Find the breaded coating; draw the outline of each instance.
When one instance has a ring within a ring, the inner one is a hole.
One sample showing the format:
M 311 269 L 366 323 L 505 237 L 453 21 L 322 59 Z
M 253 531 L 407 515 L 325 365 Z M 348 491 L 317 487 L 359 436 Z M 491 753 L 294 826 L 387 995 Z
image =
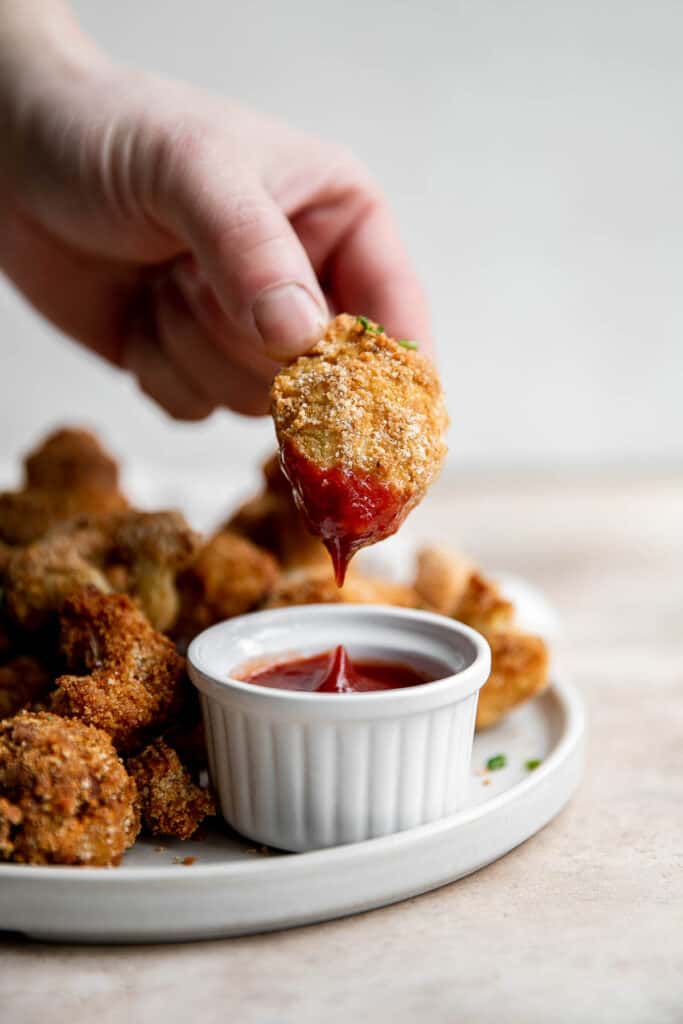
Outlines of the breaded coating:
M 119 473 L 116 461 L 104 450 L 96 436 L 85 429 L 58 429 L 50 435 L 25 458 L 25 487 L 55 491 L 89 488 L 111 493 L 119 490 Z
M 294 570 L 283 574 L 265 604 L 264 608 L 274 608 L 308 604 L 331 603 L 385 604 L 404 607 L 420 607 L 421 602 L 417 592 L 408 585 L 365 577 L 355 572 L 349 574 L 344 585 L 339 589 L 329 566 L 321 568 Z
M 192 565 L 179 577 L 178 585 L 181 596 L 181 610 L 174 635 L 182 636 L 187 642 L 208 626 L 225 619 L 248 612 L 261 604 L 273 588 L 279 575 L 279 570 L 274 557 L 245 538 L 231 531 L 221 531 L 205 543 Z
M 293 495 L 311 530 L 322 538 L 332 557 L 338 581 L 342 583 L 346 564 L 356 550 L 393 534 L 439 473 L 446 451 L 444 436 L 448 419 L 436 369 L 426 358 L 388 337 L 381 328 L 364 318 L 341 315 L 330 323 L 324 340 L 277 374 L 271 392 L 271 408 L 279 444 L 282 467 L 292 486 Z
M 25 483 L 20 491 L 0 493 L 0 539 L 11 545 L 28 544 L 42 537 L 51 529 L 60 524 L 82 515 L 105 515 L 127 508 L 127 500 L 119 490 L 117 465 L 101 446 L 93 434 L 80 430 L 60 430 L 46 439 L 25 461 Z
M 198 544 L 198 538 L 180 514 L 174 511 L 141 512 L 131 511 L 103 517 L 78 519 L 51 530 L 43 539 L 23 548 L 15 549 L 5 571 L 6 605 L 10 616 L 25 629 L 38 629 L 58 613 L 66 597 L 89 585 L 105 593 L 122 588 L 138 599 L 154 628 L 168 629 L 176 619 L 179 605 L 176 583 L 176 574 L 191 561 Z
M 479 694 L 476 723 L 478 729 L 486 728 L 495 724 L 510 710 L 542 692 L 547 687 L 549 671 L 548 651 L 545 642 L 540 637 L 515 631 L 488 634 L 487 638 L 491 647 L 492 669 L 489 679 Z
M 53 527 L 78 515 L 81 505 L 79 495 L 69 493 L 29 490 L 23 491 L 0 493 L 0 539 L 11 545 L 19 545 L 28 544 L 43 536 Z
M 45 703 L 54 678 L 39 660 L 32 656 L 20 655 L 0 666 L 0 719 L 9 718 L 24 708 L 31 706 L 34 710 Z
M 169 630 L 176 620 L 179 610 L 179 597 L 176 585 L 176 575 L 192 563 L 199 547 L 199 537 L 189 526 L 180 512 L 171 510 L 155 512 L 132 511 L 121 516 L 112 524 L 112 542 L 107 561 L 124 566 L 128 569 L 126 588 L 129 593 L 137 598 L 154 628 L 163 631 Z
M 501 593 L 497 584 L 485 578 L 475 570 L 470 576 L 467 587 L 456 607 L 456 617 L 478 631 L 486 635 L 500 630 L 514 627 L 514 606 Z
M 61 650 L 71 674 L 59 677 L 51 701 L 52 710 L 61 715 L 79 719 L 103 729 L 112 739 L 118 751 L 130 751 L 140 747 L 151 735 L 162 730 L 182 705 L 186 687 L 184 659 L 178 654 L 170 640 L 154 630 L 144 615 L 127 595 L 103 594 L 93 589 L 86 589 L 67 599 L 61 613 Z
M 60 612 L 65 599 L 87 585 L 107 593 L 111 588 L 107 579 L 100 569 L 86 559 L 72 536 L 58 534 L 16 550 L 10 561 L 5 576 L 5 598 L 7 610 L 16 623 L 29 630 L 38 629 Z
M 224 529 L 241 534 L 258 546 L 271 552 L 283 568 L 287 569 L 329 564 L 329 556 L 322 542 L 310 532 L 293 499 L 291 487 L 280 466 L 279 454 L 275 453 L 262 466 L 265 488 L 260 494 L 242 504 L 227 522 Z
M 446 548 L 438 546 L 430 546 L 422 549 L 417 553 L 415 587 L 429 608 L 444 615 L 451 616 L 463 597 L 474 568 L 473 563 L 465 557 Z
M 171 836 L 183 839 L 190 838 L 205 818 L 216 813 L 215 803 L 210 792 L 196 785 L 175 751 L 162 738 L 147 746 L 138 756 L 128 759 L 127 768 L 136 784 L 139 797 L 139 804 L 144 828 L 156 836 Z
M 14 549 L 9 545 L 0 540 L 0 585 L 2 585 L 7 566 Z
M 512 626 L 514 619 L 514 607 L 501 593 L 496 583 L 483 577 L 470 559 L 443 546 L 431 546 L 418 551 L 415 587 L 427 605 L 443 614 L 457 618 L 484 634 L 488 632 Z
M 511 709 L 544 690 L 549 681 L 549 661 L 547 648 L 542 638 L 524 633 L 516 626 L 514 605 L 502 595 L 497 584 L 483 576 L 468 559 L 444 547 L 428 547 L 418 553 L 415 588 L 427 605 L 474 628 L 486 638 L 491 648 L 492 660 L 491 675 L 479 694 L 476 724 L 478 730 L 493 725 Z
M 0 724 L 0 857 L 20 863 L 107 866 L 118 864 L 124 851 L 132 845 L 139 830 L 139 816 L 136 806 L 136 789 L 106 734 L 80 722 L 63 719 L 52 713 L 22 713 Z

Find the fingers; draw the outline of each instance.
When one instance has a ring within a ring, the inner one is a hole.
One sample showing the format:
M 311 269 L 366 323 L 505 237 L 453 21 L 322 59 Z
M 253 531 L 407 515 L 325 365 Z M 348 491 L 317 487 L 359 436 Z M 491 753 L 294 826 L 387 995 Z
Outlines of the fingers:
M 176 261 L 170 269 L 169 276 L 176 298 L 181 300 L 187 312 L 191 313 L 201 326 L 205 335 L 213 342 L 214 347 L 223 357 L 223 373 L 231 363 L 242 367 L 268 388 L 281 365 L 280 361 L 271 360 L 260 347 L 255 347 L 250 332 L 238 332 L 231 325 L 218 303 L 213 289 L 192 256 L 186 256 Z M 173 299 L 173 293 L 168 298 Z
M 177 371 L 193 390 L 213 406 L 226 406 L 243 415 L 253 416 L 266 414 L 269 407 L 269 386 L 273 375 L 272 371 L 263 377 L 227 357 L 200 323 L 174 284 L 169 281 L 160 286 L 156 295 L 156 319 L 160 348 Z
M 384 325 L 390 335 L 400 339 L 411 339 L 417 341 L 421 351 L 432 353 L 430 320 L 426 296 L 410 262 L 387 205 L 380 199 L 367 205 L 348 233 L 343 236 L 329 263 L 329 278 L 334 301 L 338 308 L 353 313 L 361 313 Z
M 141 333 L 128 338 L 123 353 L 123 366 L 137 377 L 141 390 L 160 405 L 174 418 L 191 421 L 205 419 L 213 410 L 213 405 L 196 392 L 160 348 L 156 338 Z
M 255 174 L 228 167 L 219 141 L 207 141 L 191 133 L 175 137 L 166 145 L 158 214 L 185 239 L 204 270 L 232 332 L 251 338 L 254 348 L 272 359 L 290 359 L 307 350 L 322 336 L 328 317 L 325 301 L 305 251 L 283 212 L 261 185 Z
M 149 290 L 147 316 L 139 316 L 125 343 L 123 355 L 123 365 L 137 376 L 142 390 L 178 419 L 195 420 L 205 418 L 218 406 L 226 406 L 243 415 L 261 415 L 268 411 L 268 387 L 272 374 L 265 380 L 226 357 L 203 328 L 171 280 L 167 279 L 156 283 Z

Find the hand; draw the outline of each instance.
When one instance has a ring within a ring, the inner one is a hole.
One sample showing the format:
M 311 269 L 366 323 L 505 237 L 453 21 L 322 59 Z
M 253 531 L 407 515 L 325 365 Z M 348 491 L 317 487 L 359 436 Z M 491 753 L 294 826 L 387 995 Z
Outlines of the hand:
M 0 265 L 29 300 L 54 324 L 110 361 L 135 373 L 143 390 L 177 418 L 198 420 L 222 404 L 247 415 L 267 411 L 268 387 L 278 363 L 306 351 L 321 336 L 330 310 L 364 314 L 383 323 L 394 336 L 416 338 L 427 346 L 429 327 L 424 297 L 401 243 L 385 201 L 362 165 L 341 148 L 308 137 L 267 118 L 197 90 L 114 66 L 83 37 L 61 4 L 48 30 L 26 11 L 33 3 L 20 0 L 21 10 L 0 40 L 0 130 L 8 144 L 0 155 Z

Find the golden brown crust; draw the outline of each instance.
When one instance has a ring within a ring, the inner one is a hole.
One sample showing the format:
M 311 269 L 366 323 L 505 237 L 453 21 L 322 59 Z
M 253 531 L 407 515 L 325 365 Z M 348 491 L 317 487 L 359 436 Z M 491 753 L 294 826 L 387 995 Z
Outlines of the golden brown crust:
M 117 864 L 125 850 L 132 845 L 139 829 L 135 786 L 117 755 L 107 735 L 78 721 L 69 721 L 52 714 L 23 712 L 0 723 L 0 852 L 0 857 L 22 863 L 106 866 Z
M 83 430 L 60 430 L 47 438 L 25 461 L 25 485 L 20 491 L 0 493 L 0 539 L 11 545 L 28 544 L 40 538 L 57 525 L 83 515 L 107 515 L 126 508 L 127 502 L 118 485 L 118 469 L 115 462 L 104 450 L 94 435 Z
M 386 604 L 405 607 L 420 607 L 421 601 L 415 590 L 407 585 L 369 578 L 356 573 L 350 573 L 343 587 L 339 588 L 329 567 L 294 570 L 284 574 L 273 590 L 265 605 L 266 609 L 308 604 L 333 603 Z
M 0 719 L 9 718 L 28 706 L 35 710 L 45 702 L 53 681 L 53 677 L 39 660 L 32 656 L 20 655 L 0 666 Z
M 473 563 L 467 558 L 444 547 L 434 545 L 421 549 L 417 554 L 415 588 L 428 607 L 444 615 L 451 616 L 463 597 L 474 568 Z
M 510 710 L 540 693 L 547 687 L 549 664 L 547 647 L 540 637 L 515 631 L 491 633 L 486 637 L 491 647 L 492 669 L 489 679 L 480 692 L 476 723 L 478 729 L 491 727 Z
M 179 710 L 185 697 L 184 659 L 178 654 L 170 640 L 155 631 L 143 614 L 126 595 L 104 594 L 88 589 L 66 600 L 61 615 L 61 651 L 72 674 L 59 677 L 50 704 L 57 714 L 80 719 L 107 732 L 119 750 L 131 751 L 140 745 L 152 734 L 161 730 Z
M 111 525 L 111 545 L 106 559 L 128 569 L 126 580 L 126 591 L 138 599 L 150 622 L 157 630 L 168 631 L 176 621 L 180 605 L 176 582 L 177 575 L 191 563 L 199 548 L 199 537 L 189 526 L 181 513 L 173 510 L 154 512 L 130 511 L 116 518 Z
M 5 571 L 6 604 L 10 615 L 24 628 L 37 629 L 58 613 L 65 599 L 85 586 L 93 586 L 105 593 L 111 591 L 113 582 L 137 599 L 154 627 L 163 630 L 170 628 L 175 620 L 179 604 L 175 577 L 191 560 L 198 546 L 198 539 L 181 514 L 173 511 L 141 512 L 130 511 L 102 517 L 85 517 L 54 528 L 41 540 L 13 551 Z
M 476 723 L 478 729 L 489 727 L 501 719 L 508 711 L 539 693 L 548 685 L 549 663 L 547 648 L 542 638 L 524 633 L 516 626 L 514 605 L 502 595 L 497 584 L 480 573 L 468 559 L 444 547 L 428 547 L 419 552 L 415 586 L 421 597 L 435 610 L 452 617 L 477 630 L 487 639 L 491 647 L 492 669 L 489 680 L 480 691 Z
M 25 477 L 26 487 L 54 491 L 76 491 L 84 487 L 110 492 L 118 491 L 119 483 L 118 464 L 104 449 L 95 434 L 83 429 L 62 428 L 47 436 L 35 450 L 29 453 L 25 460 Z
M 11 555 L 13 554 L 14 548 L 0 540 L 0 584 L 2 584 L 4 577 Z
M 190 838 L 205 818 L 216 813 L 214 800 L 210 792 L 194 784 L 189 773 L 180 761 L 177 752 L 161 739 L 149 745 L 137 756 L 128 760 L 127 767 L 137 786 L 140 809 L 144 827 L 155 836 L 172 836 L 182 839 Z
M 323 341 L 277 374 L 272 387 L 272 411 L 280 447 L 290 444 L 320 469 L 340 468 L 351 473 L 367 474 L 417 502 L 437 475 L 446 452 L 444 435 L 448 420 L 438 377 L 432 364 L 418 353 L 404 348 L 367 320 L 367 329 L 359 318 L 343 314 L 331 321 Z
M 181 599 L 181 609 L 175 633 L 188 642 L 203 629 L 219 621 L 248 612 L 262 603 L 273 587 L 280 573 L 274 556 L 233 531 L 221 531 L 204 544 L 192 565 L 183 573 L 178 582 Z
M 513 604 L 503 597 L 497 584 L 485 578 L 475 570 L 470 576 L 467 586 L 455 608 L 454 617 L 464 622 L 485 635 L 513 627 L 515 614 Z
M 101 571 L 82 555 L 78 545 L 69 534 L 55 536 L 18 549 L 9 561 L 5 579 L 5 598 L 7 610 L 16 623 L 29 630 L 38 629 L 58 613 L 67 597 L 88 585 L 107 593 L 110 588 L 108 581 Z

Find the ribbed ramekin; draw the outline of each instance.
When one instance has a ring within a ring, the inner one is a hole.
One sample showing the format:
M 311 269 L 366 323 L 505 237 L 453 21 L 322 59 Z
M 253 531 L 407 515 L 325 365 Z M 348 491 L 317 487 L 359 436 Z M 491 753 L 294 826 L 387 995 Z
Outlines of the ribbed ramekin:
M 190 676 L 200 692 L 211 777 L 225 820 L 240 833 L 260 843 L 287 850 L 302 851 L 360 841 L 410 828 L 449 815 L 461 806 L 468 789 L 477 697 L 490 672 L 490 652 L 486 641 L 472 629 L 437 614 L 378 606 L 333 604 L 292 607 L 240 616 L 209 628 L 192 641 L 188 654 Z M 277 656 L 307 656 L 331 649 L 342 642 L 355 657 L 403 661 L 431 673 L 437 681 L 413 687 L 356 694 L 303 693 L 253 685 L 230 676 L 247 663 Z

